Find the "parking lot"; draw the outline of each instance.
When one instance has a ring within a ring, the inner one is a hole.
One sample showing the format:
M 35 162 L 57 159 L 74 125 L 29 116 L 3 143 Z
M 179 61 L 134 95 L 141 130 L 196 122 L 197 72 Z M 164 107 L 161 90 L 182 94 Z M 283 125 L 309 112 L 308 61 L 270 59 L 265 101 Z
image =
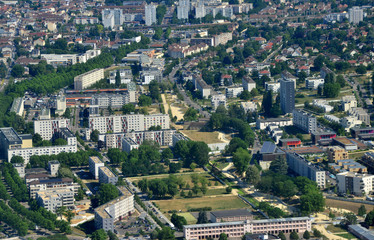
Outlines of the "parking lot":
M 119 236 L 134 235 L 142 233 L 150 233 L 154 231 L 154 228 L 149 221 L 145 218 L 145 214 L 138 214 L 128 217 L 123 220 L 116 223 L 115 228 L 115 233 L 119 235 Z

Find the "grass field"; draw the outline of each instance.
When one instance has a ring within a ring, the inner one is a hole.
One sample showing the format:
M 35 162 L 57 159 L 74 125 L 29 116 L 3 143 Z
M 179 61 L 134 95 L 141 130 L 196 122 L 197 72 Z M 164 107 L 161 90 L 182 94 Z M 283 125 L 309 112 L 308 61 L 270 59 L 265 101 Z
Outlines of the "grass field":
M 205 197 L 197 198 L 180 199 L 164 200 L 154 201 L 159 207 L 162 212 L 166 213 L 173 210 L 179 211 L 180 210 L 184 212 L 188 211 L 188 209 L 193 208 L 197 208 L 210 207 L 214 210 L 223 210 L 250 207 L 246 204 L 236 196 L 228 196 Z
M 218 132 L 202 132 L 195 130 L 182 130 L 180 131 L 184 134 L 189 138 L 194 141 L 202 141 L 208 144 L 215 143 L 219 143 L 223 142 L 218 138 L 219 134 Z
M 334 234 L 336 235 L 343 238 L 350 239 L 357 239 L 355 236 L 350 233 L 346 232 L 348 233 L 340 234 Z
M 189 224 L 196 224 L 197 220 L 191 213 L 187 212 L 185 213 L 179 213 L 176 215 L 183 216 L 186 220 L 188 225 Z
M 332 233 L 339 233 L 346 232 L 346 230 L 342 228 L 338 225 L 328 225 L 326 229 Z
M 359 152 L 349 153 L 349 159 L 361 159 L 362 155 L 363 157 L 364 155 L 367 151 L 363 151 Z
M 359 208 L 362 204 L 361 203 L 357 203 L 342 201 L 330 199 L 326 199 L 326 206 L 329 207 L 345 209 L 353 212 L 357 214 Z M 364 204 L 363 205 L 364 205 L 367 211 L 368 212 L 374 209 L 374 205 Z
M 208 187 L 210 182 L 211 187 L 212 186 L 222 186 L 222 184 L 213 177 L 207 173 L 205 172 L 192 172 L 190 173 L 178 174 L 174 174 L 175 176 L 183 178 L 184 182 L 192 187 L 193 185 L 191 178 L 191 175 L 196 174 L 200 177 L 206 178 L 208 181 Z M 133 178 L 129 178 L 136 182 L 136 183 L 142 179 L 145 178 L 149 180 L 153 179 L 166 178 L 169 176 L 167 175 L 154 175 L 152 176 L 148 176 Z

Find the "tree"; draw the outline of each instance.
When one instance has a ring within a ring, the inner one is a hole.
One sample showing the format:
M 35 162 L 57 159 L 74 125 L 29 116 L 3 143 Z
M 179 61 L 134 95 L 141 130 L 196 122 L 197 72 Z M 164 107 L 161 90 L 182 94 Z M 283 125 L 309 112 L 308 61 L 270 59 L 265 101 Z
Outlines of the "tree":
M 91 239 L 94 240 L 107 240 L 108 238 L 108 236 L 104 229 L 100 229 L 96 230 L 91 236 Z
M 228 238 L 227 234 L 225 233 L 221 233 L 219 237 L 219 240 L 227 240 Z
M 245 177 L 246 182 L 252 185 L 257 185 L 261 178 L 260 176 L 260 172 L 258 168 L 254 165 L 250 165 L 247 170 L 246 173 L 246 179 Z
M 356 73 L 359 74 L 366 74 L 367 72 L 367 70 L 365 66 L 361 65 L 359 65 L 356 70 Z
M 325 59 L 326 58 L 322 55 L 318 55 L 316 59 L 314 61 L 314 70 L 316 71 L 320 71 L 323 66 Z
M 237 137 L 235 137 L 231 139 L 229 144 L 226 150 L 226 154 L 231 155 L 239 148 L 246 149 L 248 148 L 248 144 L 244 141 L 241 139 Z
M 117 236 L 116 237 L 116 233 L 115 235 L 112 231 L 109 230 L 107 233 L 109 238 L 109 240 L 119 240 Z
M 338 83 L 325 83 L 323 89 L 323 93 L 325 97 L 330 98 L 335 98 L 339 95 L 340 89 L 340 84 Z
M 366 210 L 365 205 L 362 204 L 358 210 L 358 216 L 359 216 L 363 217 L 366 213 Z
M 152 104 L 152 98 L 148 96 L 144 95 L 142 95 L 138 98 L 139 104 L 139 106 L 148 106 Z
M 173 213 L 171 217 L 171 221 L 175 226 L 176 227 L 180 230 L 184 229 L 183 228 L 183 225 L 187 225 L 187 223 L 186 219 L 182 216 L 178 216 L 177 214 Z
M 67 210 L 67 207 L 66 206 L 62 206 L 56 209 L 56 213 L 61 219 L 62 215 L 64 215 Z
M 357 217 L 354 213 L 350 212 L 349 213 L 345 213 L 344 215 L 345 219 L 342 221 L 342 225 L 343 224 L 347 226 L 349 225 L 353 225 L 357 224 Z
M 117 70 L 115 78 L 115 83 L 116 87 L 119 87 L 121 83 L 121 79 L 120 72 L 121 71 Z
M 209 154 L 210 150 L 208 146 L 205 142 L 193 142 L 193 144 L 191 148 L 190 149 L 189 155 L 192 161 L 199 165 L 199 166 L 203 166 L 207 164 L 209 160 Z M 187 163 L 189 163 L 188 160 Z
M 99 190 L 97 195 L 99 200 L 99 205 L 102 205 L 118 197 L 119 195 L 118 189 L 114 185 L 110 184 L 102 184 L 101 186 L 100 184 Z
M 25 68 L 21 65 L 17 64 L 12 68 L 11 73 L 11 75 L 16 78 L 22 77 L 25 71 Z
M 341 88 L 344 88 L 346 85 L 346 81 L 342 75 L 338 75 L 336 78 L 336 82 L 340 85 Z
M 54 140 L 52 144 L 54 146 L 61 146 L 66 145 L 68 144 L 66 140 L 62 138 L 58 138 Z
M 271 116 L 271 111 L 273 104 L 273 98 L 272 91 L 266 91 L 264 94 L 262 104 L 262 108 L 264 112 L 264 115 L 268 117 L 269 116 Z
M 122 110 L 121 108 L 123 114 L 128 114 L 137 112 L 136 111 L 135 106 L 133 104 L 129 103 L 130 104 L 126 104 L 122 106 Z
M 200 211 L 199 214 L 197 222 L 197 224 L 201 224 L 208 223 L 208 219 L 206 211 Z
M 306 230 L 303 235 L 303 238 L 306 239 L 310 239 L 311 236 L 310 235 L 309 231 Z
M 269 169 L 274 172 L 279 174 L 286 175 L 288 171 L 288 165 L 286 159 L 283 157 L 278 157 L 278 158 L 271 162 Z
M 11 163 L 22 163 L 23 164 L 24 163 L 24 159 L 20 156 L 13 156 L 11 159 Z
M 290 238 L 291 240 L 295 240 L 299 239 L 299 238 L 298 234 L 294 231 L 292 233 L 291 231 Z
M 229 186 L 227 187 L 226 188 L 226 193 L 228 194 L 232 192 L 232 188 L 233 187 Z
M 70 211 L 66 211 L 64 214 L 64 215 L 67 219 L 68 223 L 71 223 L 72 218 L 75 216 L 75 212 L 74 214 L 73 212 L 69 210 Z
M 167 227 L 163 227 L 162 229 L 158 231 L 157 238 L 157 239 L 162 240 L 174 240 L 175 238 L 174 233 L 175 232 L 170 229 L 172 228 Z
M 286 237 L 283 232 L 279 232 L 278 237 L 282 240 L 286 240 Z
M 100 132 L 96 129 L 92 131 L 90 135 L 90 137 L 91 141 L 96 142 L 98 142 L 99 138 L 98 140 Z
M 198 118 L 198 110 L 197 110 L 193 108 L 188 108 L 185 114 L 184 115 L 184 121 L 196 121 Z
M 173 154 L 172 150 L 169 148 L 167 148 L 163 150 L 161 156 L 164 161 L 167 160 L 169 160 L 173 158 L 174 157 Z
M 240 97 L 239 95 L 240 99 L 247 101 L 251 98 L 251 94 L 248 90 L 244 90 L 240 95 Z
M 368 226 L 373 226 L 374 224 L 374 210 L 370 211 L 366 216 L 365 220 L 365 224 Z
M 313 229 L 313 233 L 314 237 L 321 238 L 322 237 L 322 233 L 317 229 Z
M 63 117 L 67 118 L 71 118 L 71 109 L 70 108 L 66 108 L 65 113 L 64 112 Z

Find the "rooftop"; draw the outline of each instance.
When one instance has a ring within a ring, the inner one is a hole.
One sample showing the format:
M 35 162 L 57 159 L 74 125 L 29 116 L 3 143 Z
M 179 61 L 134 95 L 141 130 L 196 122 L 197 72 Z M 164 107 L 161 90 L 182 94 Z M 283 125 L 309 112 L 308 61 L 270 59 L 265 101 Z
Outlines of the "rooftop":
M 99 168 L 103 173 L 104 171 L 104 174 L 108 177 L 109 177 L 113 178 L 117 176 L 107 167 L 105 166 Z
M 98 158 L 100 157 L 95 156 L 91 156 L 90 159 L 91 160 L 96 164 L 104 163 Z
M 272 142 L 268 141 L 265 141 L 263 144 L 263 145 L 260 151 L 260 154 L 263 154 L 274 153 L 276 149 L 276 145 Z
M 22 140 L 17 133 L 13 128 L 0 128 L 0 133 L 2 133 L 4 135 L 5 139 L 8 143 L 9 144 L 22 144 Z
M 258 119 L 258 121 L 263 122 L 276 122 L 287 121 L 291 121 L 291 119 L 289 118 L 268 118 L 266 119 Z
M 252 216 L 252 213 L 246 209 L 236 209 L 232 210 L 228 210 L 220 211 L 209 212 L 217 218 L 227 217 L 238 216 Z

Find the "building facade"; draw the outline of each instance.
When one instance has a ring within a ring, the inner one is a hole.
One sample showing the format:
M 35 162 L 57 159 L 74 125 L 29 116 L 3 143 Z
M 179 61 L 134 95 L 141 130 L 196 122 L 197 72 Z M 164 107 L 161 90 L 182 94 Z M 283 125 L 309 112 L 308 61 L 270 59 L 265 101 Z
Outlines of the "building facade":
M 336 175 L 337 179 L 338 191 L 340 193 L 350 193 L 359 196 L 361 196 L 365 194 L 369 194 L 369 192 L 373 191 L 374 177 L 374 175 L 364 174 L 355 173 L 351 172 L 344 172 Z
M 89 158 L 89 167 L 90 173 L 95 177 L 93 178 L 98 179 L 99 177 L 99 169 L 100 167 L 104 167 L 104 163 L 96 156 L 92 156 L 90 157 Z
M 280 104 L 282 112 L 286 114 L 287 113 L 292 113 L 295 107 L 295 89 L 294 82 L 290 80 L 282 79 L 280 81 Z
M 156 10 L 157 6 L 156 5 L 151 3 L 152 4 L 147 4 L 145 7 L 145 24 L 146 26 L 150 26 L 155 23 L 157 22 L 156 15 Z
M 42 207 L 51 212 L 56 213 L 57 209 L 63 206 L 70 208 L 70 207 L 74 207 L 74 191 L 71 189 L 61 189 L 57 190 L 53 189 L 50 189 L 46 190 L 40 191 L 36 193 L 36 197 L 38 205 Z
M 100 167 L 99 168 L 99 183 L 101 184 L 105 184 L 109 183 L 114 185 L 118 182 L 118 178 L 108 167 L 104 166 Z
M 364 13 L 362 8 L 357 6 L 354 6 L 348 10 L 348 19 L 350 23 L 357 24 L 362 21 L 363 21 Z
M 104 79 L 104 69 L 95 69 L 77 76 L 74 79 L 74 89 L 77 90 L 82 90 L 87 88 L 91 86 L 102 79 Z
M 37 180 L 29 183 L 29 188 L 30 198 L 35 198 L 38 192 L 48 190 L 71 190 L 74 194 L 74 195 L 78 193 L 79 185 L 79 184 L 73 182 L 73 179 L 69 178 L 53 178 L 51 179 Z
M 315 132 L 317 129 L 317 121 L 316 117 L 312 116 L 311 114 L 306 112 L 302 110 L 295 109 L 294 111 L 293 109 L 293 125 L 304 131 L 308 133 Z
M 70 119 L 66 119 L 60 118 L 62 119 L 44 120 L 35 120 L 34 123 L 34 132 L 35 134 L 39 134 L 42 138 L 44 140 L 51 140 L 55 133 L 59 132 L 61 128 L 70 128 Z

